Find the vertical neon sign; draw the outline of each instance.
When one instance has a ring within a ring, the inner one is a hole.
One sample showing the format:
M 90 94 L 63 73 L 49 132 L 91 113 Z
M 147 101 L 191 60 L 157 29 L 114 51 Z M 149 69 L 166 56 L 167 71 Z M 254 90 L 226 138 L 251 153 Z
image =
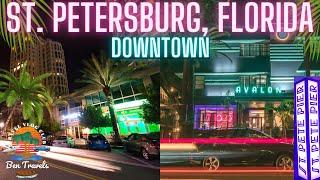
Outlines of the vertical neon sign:
M 295 113 L 294 122 L 295 126 L 294 149 L 295 157 L 294 162 L 295 164 L 294 179 L 307 179 L 309 180 L 320 179 L 319 144 L 319 88 L 319 84 L 318 80 L 311 78 L 304 78 L 299 80 L 295 79 L 295 84 L 294 109 Z

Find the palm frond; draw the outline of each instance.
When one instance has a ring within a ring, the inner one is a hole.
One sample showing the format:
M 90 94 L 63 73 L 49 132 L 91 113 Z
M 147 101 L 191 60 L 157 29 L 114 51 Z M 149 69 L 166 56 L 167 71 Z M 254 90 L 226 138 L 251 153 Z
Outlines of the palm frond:
M 0 35 L 10 48 L 24 50 L 26 46 L 26 41 L 30 41 L 33 42 L 33 40 L 32 36 L 37 38 L 38 36 L 36 30 L 37 27 L 43 27 L 46 31 L 46 26 L 40 14 L 39 10 L 38 10 L 34 8 L 32 10 L 32 18 L 31 20 L 33 25 L 32 30 L 32 32 L 28 33 L 26 31 L 26 12 L 27 11 L 22 8 L 20 13 L 19 16 L 21 22 L 20 31 L 15 33 L 8 32 L 7 27 L 7 16 L 6 14 L 7 10 L 7 6 L 9 2 L 13 2 L 13 0 L 1 0 L 0 3 Z M 52 17 L 52 9 L 50 8 L 45 0 L 33 0 L 31 1 L 35 2 L 36 7 L 50 17 Z M 18 0 L 14 1 L 17 2 L 22 7 L 22 4 L 22 3 L 26 1 Z
M 304 51 L 311 61 L 319 61 L 320 53 L 320 46 L 319 48 L 320 42 L 319 44 L 320 37 L 319 39 L 320 33 L 320 1 L 318 0 L 310 0 L 309 2 L 311 3 L 312 9 L 312 16 L 314 28 L 314 31 L 312 32 L 305 31 L 298 34 L 301 38 L 302 39 L 296 42 L 303 43 L 304 43 L 305 47 Z M 297 3 L 298 7 L 302 7 L 301 6 L 304 1 L 303 0 L 299 0 Z

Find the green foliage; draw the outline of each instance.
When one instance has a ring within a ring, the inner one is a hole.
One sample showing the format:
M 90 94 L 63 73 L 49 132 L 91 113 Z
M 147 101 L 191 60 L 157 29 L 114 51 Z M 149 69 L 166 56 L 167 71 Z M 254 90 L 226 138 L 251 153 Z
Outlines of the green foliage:
M 283 100 L 280 104 L 279 106 L 273 106 L 267 107 L 268 110 L 272 110 L 273 111 L 275 115 L 280 117 L 282 122 L 282 127 L 285 129 L 292 129 L 293 127 L 293 100 Z
M 309 0 L 310 4 L 311 2 L 312 10 L 312 15 L 314 30 L 315 31 L 311 32 L 306 31 L 299 34 L 303 38 L 298 41 L 305 44 L 305 53 L 311 61 L 318 61 L 320 56 L 320 36 L 319 38 L 320 32 L 320 1 L 318 0 Z M 298 3 L 298 7 L 302 7 L 301 6 L 304 1 L 305 0 L 298 0 L 297 5 Z
M 83 111 L 81 113 L 80 120 L 80 124 L 85 127 L 92 129 L 97 128 L 99 132 L 100 130 L 100 128 L 103 127 L 111 126 L 111 124 L 109 116 L 104 115 L 102 110 L 100 107 L 88 106 L 89 107 L 85 107 Z
M 151 64 L 149 61 L 145 62 L 141 61 L 137 62 L 117 60 L 112 60 L 106 57 L 105 53 L 101 52 L 99 56 L 92 55 L 91 59 L 87 61 L 84 61 L 84 69 L 80 70 L 82 74 L 80 82 L 89 85 L 83 89 L 78 91 L 79 94 L 95 91 L 96 92 L 102 90 L 107 99 L 109 108 L 111 122 L 115 135 L 115 141 L 119 142 L 121 141 L 119 131 L 117 126 L 115 114 L 113 109 L 111 93 L 111 89 L 120 85 L 130 82 L 135 79 L 139 76 L 145 75 L 145 67 Z
M 159 124 L 160 120 L 160 87 L 158 86 L 150 86 L 144 89 L 143 93 L 147 100 L 141 107 L 143 110 L 143 116 L 144 120 L 148 123 L 154 123 Z
M 98 58 L 94 55 L 92 55 L 91 59 L 87 61 L 84 61 L 84 69 L 81 70 L 82 74 L 82 78 L 80 82 L 88 84 L 94 86 L 95 90 L 101 90 L 101 88 L 112 88 L 131 81 L 133 77 L 131 76 L 133 71 L 134 71 L 134 67 L 130 65 L 130 61 L 126 61 L 112 60 L 106 57 L 105 53 L 101 53 Z M 105 94 L 108 98 L 111 94 Z
M 48 122 L 50 121 L 42 121 L 40 128 L 44 131 L 46 132 L 50 132 L 55 133 L 61 130 L 61 128 L 60 123 L 59 123 L 56 121 L 51 122 L 53 121 Z
M 30 132 L 26 132 L 26 133 L 15 135 L 12 137 L 13 141 L 15 141 L 16 145 L 17 144 L 21 142 L 28 144 L 33 144 L 37 145 L 39 144 L 39 140 L 37 138 L 33 138 Z
M 22 111 L 23 119 L 28 120 L 28 119 L 37 124 L 41 124 L 43 116 L 43 107 L 47 105 L 47 103 L 52 101 L 52 99 L 47 93 L 47 89 L 42 85 L 42 81 L 46 78 L 50 76 L 50 74 L 43 74 L 34 78 L 26 71 L 27 63 L 21 64 L 22 68 L 19 77 L 16 77 L 8 71 L 4 70 L 0 70 L 0 103 L 6 102 L 7 107 L 13 107 L 22 105 Z M 8 118 L 6 125 L 10 119 Z
M 32 32 L 30 33 L 26 33 L 26 23 L 21 23 L 20 31 L 16 33 L 11 33 L 7 31 L 7 23 L 6 8 L 9 2 L 13 2 L 13 0 L 1 0 L 0 3 L 0 35 L 7 44 L 12 48 L 19 49 L 17 48 L 24 49 L 26 48 L 26 41 L 33 41 L 32 36 L 37 37 L 36 27 L 46 27 L 45 23 L 40 15 L 39 10 L 41 10 L 45 14 L 51 17 L 51 13 L 52 11 L 45 0 L 31 0 L 33 3 L 34 1 L 37 8 L 33 8 L 32 11 L 32 20 L 31 20 L 34 25 L 32 28 Z M 21 10 L 21 14 L 19 17 L 21 22 L 26 22 L 26 11 L 22 9 Z M 23 1 L 14 1 L 18 3 L 19 3 L 22 8 L 22 6 Z

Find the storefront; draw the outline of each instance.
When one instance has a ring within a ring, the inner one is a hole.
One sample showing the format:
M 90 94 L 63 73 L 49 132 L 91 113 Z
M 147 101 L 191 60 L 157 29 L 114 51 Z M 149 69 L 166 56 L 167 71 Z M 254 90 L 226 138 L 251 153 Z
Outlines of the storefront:
M 127 136 L 132 133 L 141 133 L 160 132 L 160 124 L 152 124 L 146 123 L 143 117 L 143 110 L 141 106 L 146 102 L 146 100 L 142 92 L 141 92 L 144 85 L 142 80 L 138 80 L 133 82 L 121 85 L 112 89 L 113 105 L 116 117 L 118 129 L 121 136 Z M 109 113 L 108 103 L 104 93 L 100 91 L 101 92 L 96 92 L 86 95 L 82 100 L 82 106 L 93 106 L 100 107 L 105 114 Z M 113 131 L 112 127 L 104 127 L 100 129 L 100 133 L 107 135 L 112 135 Z M 98 129 L 93 129 L 89 132 L 94 133 L 98 132 Z
M 216 105 L 196 105 L 195 108 L 195 114 L 194 129 L 203 130 L 215 129 L 220 128 L 230 128 L 234 127 L 237 121 L 237 110 L 235 105 L 228 106 Z
M 194 129 L 201 130 L 205 130 L 221 128 L 248 127 L 270 133 L 273 128 L 278 127 L 281 129 L 283 125 L 283 120 L 274 112 L 273 108 L 279 106 L 284 100 L 293 101 L 293 82 L 294 76 L 298 76 L 303 62 L 303 46 L 295 44 L 274 44 L 267 39 L 225 40 L 221 43 L 213 47 L 217 50 L 216 55 L 212 61 L 203 62 L 195 69 L 194 76 Z M 294 51 L 297 53 L 288 54 L 287 51 Z M 219 55 L 220 51 L 224 55 Z M 228 47 L 222 44 L 228 44 Z

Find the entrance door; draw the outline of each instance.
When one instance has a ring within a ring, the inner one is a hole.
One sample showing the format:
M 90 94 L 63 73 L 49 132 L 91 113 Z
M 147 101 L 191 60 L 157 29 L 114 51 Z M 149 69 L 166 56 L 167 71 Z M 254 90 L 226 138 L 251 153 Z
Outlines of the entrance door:
M 263 119 L 265 118 L 261 117 L 250 117 L 249 120 L 249 124 L 250 128 L 254 129 L 258 129 L 262 130 L 263 128 Z

